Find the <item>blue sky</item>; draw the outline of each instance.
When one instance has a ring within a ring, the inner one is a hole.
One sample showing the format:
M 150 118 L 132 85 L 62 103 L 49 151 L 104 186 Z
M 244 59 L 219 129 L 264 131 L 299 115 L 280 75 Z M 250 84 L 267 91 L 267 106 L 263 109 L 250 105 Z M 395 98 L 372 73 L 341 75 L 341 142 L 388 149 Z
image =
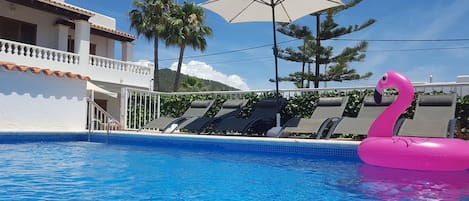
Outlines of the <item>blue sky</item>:
M 350 68 L 354 68 L 360 73 L 373 72 L 374 76 L 367 80 L 338 83 L 329 83 L 328 86 L 346 87 L 353 86 L 374 85 L 379 76 L 389 70 L 401 72 L 415 82 L 424 82 L 429 80 L 429 76 L 433 75 L 433 82 L 451 82 L 456 80 L 456 76 L 469 74 L 469 28 L 467 24 L 469 19 L 469 0 L 443 0 L 415 1 L 396 0 L 392 1 L 370 0 L 364 0 L 360 4 L 339 14 L 336 19 L 339 24 L 344 26 L 360 24 L 371 18 L 378 20 L 375 24 L 364 30 L 344 36 L 341 38 L 366 40 L 370 40 L 366 58 L 364 62 L 350 64 Z M 275 84 L 268 82 L 268 78 L 274 78 L 274 60 L 270 44 L 273 44 L 271 23 L 258 22 L 230 24 L 213 12 L 206 10 L 206 24 L 213 29 L 214 35 L 208 39 L 208 46 L 205 52 L 194 51 L 190 48 L 186 49 L 183 72 L 208 78 L 213 77 L 226 83 L 246 89 L 275 89 Z M 68 3 L 115 18 L 118 30 L 135 34 L 130 28 L 126 13 L 132 9 L 132 0 L 106 1 L 95 1 L 91 4 L 89 0 L 65 0 Z M 141 37 L 134 41 L 134 60 L 153 60 L 153 44 Z M 160 66 L 164 68 L 174 67 L 180 50 L 175 47 L 166 48 L 163 44 L 160 48 Z M 301 64 L 279 60 L 279 76 L 285 76 L 301 68 Z M 333 47 L 336 54 L 345 47 L 355 45 L 359 41 L 333 40 L 322 42 Z M 293 39 L 277 34 L 280 48 L 300 46 L 298 41 L 288 42 Z M 308 25 L 313 31 L 315 26 L 315 18 L 308 16 L 293 22 L 302 25 Z M 371 40 L 439 40 L 442 39 L 466 39 L 455 41 L 394 41 L 388 42 Z M 291 83 L 282 83 L 279 88 L 284 89 L 295 88 Z M 204 2 L 197 0 L 196 3 Z

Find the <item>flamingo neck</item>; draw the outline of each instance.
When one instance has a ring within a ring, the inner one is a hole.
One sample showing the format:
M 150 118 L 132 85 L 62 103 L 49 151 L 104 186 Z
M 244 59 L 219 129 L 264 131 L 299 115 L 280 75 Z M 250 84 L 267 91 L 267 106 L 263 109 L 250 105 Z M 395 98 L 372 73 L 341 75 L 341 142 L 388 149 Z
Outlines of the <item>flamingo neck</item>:
M 394 102 L 384 111 L 380 114 L 371 126 L 368 132 L 368 137 L 392 137 L 394 132 L 394 128 L 397 121 L 400 116 L 407 108 L 412 102 L 414 93 L 413 87 L 410 88 L 405 86 L 405 90 L 399 90 L 399 94 Z

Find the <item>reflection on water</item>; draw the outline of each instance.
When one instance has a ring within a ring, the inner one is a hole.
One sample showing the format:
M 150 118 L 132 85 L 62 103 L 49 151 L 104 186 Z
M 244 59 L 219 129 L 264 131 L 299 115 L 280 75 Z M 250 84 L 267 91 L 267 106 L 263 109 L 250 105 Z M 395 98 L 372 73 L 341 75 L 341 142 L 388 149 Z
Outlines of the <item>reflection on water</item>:
M 367 196 L 381 200 L 465 200 L 469 201 L 469 171 L 455 171 L 451 172 L 437 171 L 417 171 L 378 167 L 364 164 L 357 170 L 361 180 L 358 184 L 358 189 Z

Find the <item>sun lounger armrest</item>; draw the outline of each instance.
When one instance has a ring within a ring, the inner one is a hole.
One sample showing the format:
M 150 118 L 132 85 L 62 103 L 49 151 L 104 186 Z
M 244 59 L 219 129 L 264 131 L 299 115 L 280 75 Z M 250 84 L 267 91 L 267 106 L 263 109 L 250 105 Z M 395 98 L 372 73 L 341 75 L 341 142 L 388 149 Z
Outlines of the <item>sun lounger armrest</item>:
M 407 118 L 399 118 L 396 123 L 394 128 L 393 135 L 393 136 L 397 136 L 398 134 L 400 129 L 404 122 Z
M 329 139 L 335 129 L 340 121 L 344 118 L 340 117 L 332 117 L 327 119 L 326 119 L 324 123 L 321 126 L 318 131 L 316 139 L 320 139 L 322 135 L 322 134 L 326 128 L 329 128 L 329 130 L 325 138 L 325 139 Z
M 458 119 L 454 118 L 450 120 L 448 125 L 449 137 L 450 138 L 454 138 L 456 130 L 457 124 L 457 120 Z

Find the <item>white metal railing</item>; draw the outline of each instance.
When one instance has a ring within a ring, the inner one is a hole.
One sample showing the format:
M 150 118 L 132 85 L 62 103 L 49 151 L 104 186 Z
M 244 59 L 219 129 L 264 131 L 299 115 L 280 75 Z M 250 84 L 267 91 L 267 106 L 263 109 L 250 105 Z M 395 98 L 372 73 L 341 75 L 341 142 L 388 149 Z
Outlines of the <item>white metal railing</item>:
M 124 61 L 117 60 L 93 55 L 90 55 L 90 64 L 93 68 L 94 67 L 113 70 L 116 71 L 128 72 L 140 75 L 147 75 L 145 76 L 151 75 L 152 71 L 152 67 L 136 64 L 132 62 Z
M 119 130 L 121 127 L 120 123 L 112 117 L 112 116 L 96 103 L 90 99 L 87 99 L 88 103 L 88 123 L 87 127 L 90 134 L 92 132 L 95 130 L 106 130 L 108 133 L 112 130 Z
M 180 96 L 196 94 L 209 94 L 225 96 L 229 99 L 241 99 L 248 94 L 254 94 L 275 93 L 275 90 L 261 90 L 239 91 L 217 91 L 195 92 L 176 92 L 172 93 L 162 92 L 155 92 L 130 88 L 123 88 L 121 94 L 121 124 L 123 129 L 132 130 L 136 130 L 144 123 L 156 118 L 159 118 L 161 109 L 161 96 Z M 460 97 L 464 96 L 469 94 L 469 83 L 430 83 L 422 84 L 414 84 L 415 92 L 428 93 L 435 91 L 440 91 L 448 93 L 456 93 Z M 302 93 L 315 92 L 323 93 L 334 92 L 346 92 L 357 91 L 374 90 L 375 86 L 363 86 L 359 87 L 342 87 L 328 88 L 306 89 L 295 89 L 279 90 L 280 96 L 287 98 L 294 96 L 301 95 Z
M 78 54 L 61 51 L 47 48 L 33 45 L 6 40 L 0 38 L 0 54 L 5 54 L 10 55 L 21 56 L 36 59 L 49 61 L 61 63 L 74 64 L 78 65 L 79 61 L 79 56 Z

